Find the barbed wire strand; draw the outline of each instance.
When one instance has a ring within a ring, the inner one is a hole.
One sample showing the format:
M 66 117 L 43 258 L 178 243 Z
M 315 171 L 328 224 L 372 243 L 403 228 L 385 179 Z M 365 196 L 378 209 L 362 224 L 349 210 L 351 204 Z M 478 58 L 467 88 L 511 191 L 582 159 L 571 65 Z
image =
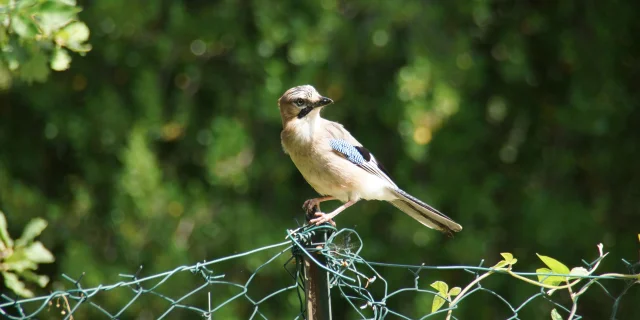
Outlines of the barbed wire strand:
M 169 307 L 157 319 L 163 319 L 178 309 L 190 311 L 210 320 L 214 313 L 232 302 L 243 298 L 254 307 L 249 319 L 269 319 L 260 309 L 260 305 L 279 295 L 295 290 L 300 307 L 296 319 L 304 318 L 306 307 L 304 296 L 303 258 L 308 258 L 329 274 L 331 285 L 361 319 L 383 319 L 390 315 L 403 319 L 416 319 L 389 307 L 387 301 L 406 293 L 423 294 L 441 298 L 450 305 L 416 318 L 425 319 L 444 314 L 451 319 L 457 319 L 452 313 L 463 300 L 479 293 L 486 293 L 504 304 L 512 315 L 507 319 L 518 319 L 523 308 L 534 301 L 542 299 L 566 314 L 573 315 L 573 308 L 552 300 L 550 292 L 541 287 L 539 291 L 518 304 L 511 302 L 496 292 L 482 285 L 483 278 L 489 273 L 525 277 L 537 277 L 542 274 L 530 272 L 516 272 L 508 269 L 483 266 L 484 260 L 477 266 L 437 266 L 400 264 L 368 261 L 361 256 L 363 241 L 356 231 L 347 228 L 338 230 L 330 225 L 316 226 L 307 226 L 287 231 L 286 241 L 225 257 L 176 268 L 172 270 L 140 278 L 141 265 L 135 274 L 120 274 L 126 281 L 84 289 L 81 284 L 83 273 L 77 280 L 63 273 L 62 278 L 72 283 L 73 288 L 33 298 L 14 299 L 5 294 L 0 295 L 4 302 L 0 302 L 0 315 L 10 319 L 31 319 L 41 314 L 55 300 L 64 299 L 64 319 L 71 319 L 82 306 L 89 306 L 107 318 L 116 319 L 125 314 L 129 308 L 145 295 L 155 296 L 169 303 Z M 586 279 L 583 291 L 594 283 L 613 301 L 611 318 L 615 319 L 621 299 L 638 280 L 637 274 L 640 267 L 623 260 L 629 270 L 629 275 L 610 274 L 600 275 L 572 275 L 571 279 Z M 474 279 L 464 293 L 454 304 L 451 298 L 419 283 L 421 272 L 428 271 L 461 271 L 472 274 Z M 291 253 L 283 267 L 293 280 L 293 284 L 278 288 L 260 299 L 255 299 L 248 294 L 248 289 L 260 271 L 287 253 Z M 274 249 L 281 249 L 256 268 L 244 283 L 225 280 L 225 274 L 216 274 L 207 267 L 224 262 L 268 251 Z M 172 298 L 157 291 L 160 287 L 173 277 L 186 272 L 199 275 L 204 283 L 178 298 Z M 187 304 L 184 301 L 216 285 L 227 285 L 241 290 L 215 306 L 211 306 L 211 291 L 206 292 L 209 304 L 206 308 Z M 91 300 L 94 296 L 120 288 L 129 288 L 134 295 L 130 300 L 116 311 L 110 312 L 104 307 Z M 391 291 L 381 269 L 401 268 L 413 273 L 413 286 L 401 288 Z M 626 281 L 623 291 L 615 296 L 600 282 L 604 280 Z M 326 232 L 331 234 L 324 246 L 310 247 L 310 239 L 317 232 Z M 606 252 L 591 263 L 583 262 L 589 270 L 607 256 Z M 323 255 L 327 261 L 324 266 L 315 257 L 316 253 Z M 566 278 L 566 274 L 544 273 L 545 277 L 560 276 Z M 381 295 L 377 296 L 371 290 L 374 286 Z M 583 317 L 575 314 L 571 320 L 578 320 Z M 24 310 L 27 305 L 31 308 L 29 314 Z M 572 303 L 577 304 L 579 293 Z

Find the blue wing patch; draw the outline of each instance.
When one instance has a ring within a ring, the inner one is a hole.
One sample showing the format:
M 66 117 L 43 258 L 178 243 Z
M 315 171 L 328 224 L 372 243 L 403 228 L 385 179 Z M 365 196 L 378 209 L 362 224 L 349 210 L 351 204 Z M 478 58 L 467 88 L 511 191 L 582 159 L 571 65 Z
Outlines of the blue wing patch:
M 329 142 L 332 149 L 340 153 L 346 157 L 350 161 L 355 164 L 359 165 L 363 165 L 366 161 L 360 152 L 354 146 L 344 140 L 332 139 Z
M 367 149 L 361 146 L 354 146 L 346 141 L 338 139 L 331 139 L 329 142 L 331 148 L 342 155 L 352 163 L 372 174 L 380 177 L 388 181 L 395 186 L 388 173 L 384 167 L 379 163 Z

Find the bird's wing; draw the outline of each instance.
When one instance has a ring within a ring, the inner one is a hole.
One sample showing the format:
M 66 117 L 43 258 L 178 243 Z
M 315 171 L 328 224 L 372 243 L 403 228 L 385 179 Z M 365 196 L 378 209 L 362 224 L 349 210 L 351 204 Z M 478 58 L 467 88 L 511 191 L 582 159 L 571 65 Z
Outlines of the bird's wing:
M 329 143 L 334 152 L 346 159 L 357 166 L 374 175 L 388 182 L 395 187 L 395 183 L 390 178 L 388 173 L 382 164 L 378 163 L 374 156 L 367 149 L 360 145 L 354 145 L 343 139 L 330 139 Z
M 336 122 L 325 120 L 327 122 L 323 126 L 326 130 L 329 137 L 335 139 L 343 140 L 350 144 L 354 146 L 362 146 L 362 144 L 355 139 L 344 127 L 344 126 Z

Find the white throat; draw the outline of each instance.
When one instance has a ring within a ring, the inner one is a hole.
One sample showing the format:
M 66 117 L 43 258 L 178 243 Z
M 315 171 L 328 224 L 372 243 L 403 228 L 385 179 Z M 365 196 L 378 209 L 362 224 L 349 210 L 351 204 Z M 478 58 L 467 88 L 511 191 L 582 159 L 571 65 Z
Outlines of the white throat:
M 309 143 L 313 140 L 314 136 L 317 131 L 321 118 L 319 113 L 321 108 L 316 108 L 304 117 L 300 119 L 295 118 L 290 124 L 293 130 L 295 138 L 299 143 Z

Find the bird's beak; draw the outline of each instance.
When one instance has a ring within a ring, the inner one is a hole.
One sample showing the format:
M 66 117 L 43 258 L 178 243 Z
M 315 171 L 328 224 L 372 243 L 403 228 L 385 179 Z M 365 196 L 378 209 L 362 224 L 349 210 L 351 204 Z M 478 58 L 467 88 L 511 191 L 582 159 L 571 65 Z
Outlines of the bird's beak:
M 327 97 L 322 97 L 315 105 L 314 107 L 320 107 L 328 105 L 334 102 L 333 101 L 333 100 Z

